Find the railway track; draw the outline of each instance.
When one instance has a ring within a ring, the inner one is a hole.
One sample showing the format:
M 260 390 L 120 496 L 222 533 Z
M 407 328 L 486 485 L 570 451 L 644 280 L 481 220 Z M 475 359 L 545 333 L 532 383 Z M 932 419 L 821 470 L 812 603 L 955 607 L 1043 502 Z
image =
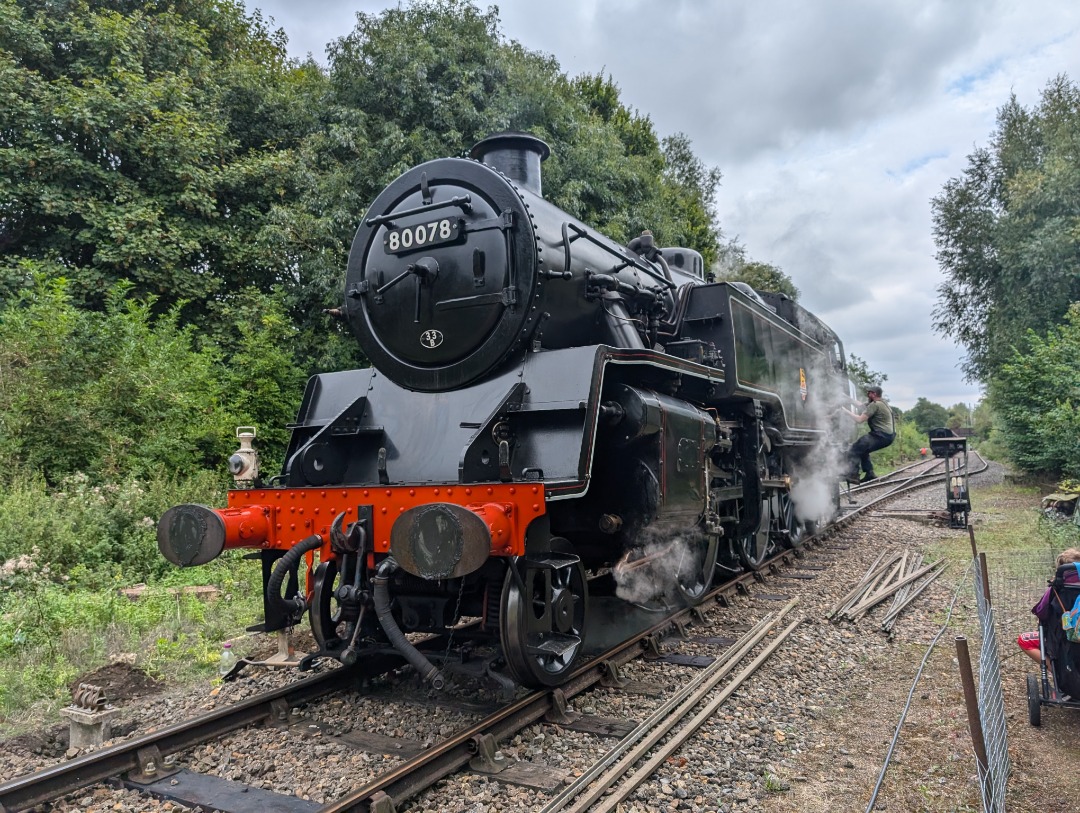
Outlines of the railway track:
M 391 811 L 462 768 L 509 779 L 497 746 L 537 723 L 587 729 L 608 727 L 607 735 L 620 734 L 620 741 L 568 786 L 539 771 L 532 784 L 548 796 L 544 810 L 586 810 L 602 796 L 624 798 L 636 785 L 625 777 L 631 772 L 641 782 L 655 769 L 656 753 L 634 772 L 630 767 L 644 759 L 657 742 L 712 694 L 707 705 L 693 716 L 699 726 L 728 696 L 762 664 L 783 640 L 779 635 L 721 690 L 715 687 L 793 608 L 787 604 L 780 613 L 763 613 L 756 626 L 716 656 L 673 657 L 673 663 L 699 673 L 630 732 L 587 714 L 577 716 L 568 709 L 600 686 L 610 691 L 631 691 L 621 671 L 630 662 L 647 656 L 653 663 L 664 662 L 664 649 L 706 623 L 704 608 L 727 605 L 774 580 L 800 578 L 796 572 L 815 551 L 827 551 L 826 539 L 865 513 L 899 495 L 936 483 L 933 461 L 926 461 L 851 491 L 860 503 L 817 536 L 809 538 L 797 549 L 781 551 L 759 572 L 743 573 L 711 591 L 699 608 L 686 608 L 666 615 L 625 641 L 593 657 L 556 690 L 530 693 L 461 728 L 409 758 L 400 760 L 388 770 L 379 771 L 336 801 L 323 805 L 180 769 L 177 756 L 208 740 L 260 723 L 305 725 L 294 710 L 402 665 L 396 656 L 367 660 L 359 667 L 338 669 L 192 720 L 97 751 L 0 785 L 0 812 L 24 810 L 121 775 L 143 793 L 189 805 L 208 803 L 208 808 L 235 811 Z M 621 780 L 622 796 L 608 791 L 616 780 Z M 797 622 L 785 628 L 782 637 L 790 635 Z M 804 570 L 801 578 L 812 578 L 813 571 Z M 391 744 L 368 748 L 392 750 Z M 683 727 L 689 737 L 696 726 Z

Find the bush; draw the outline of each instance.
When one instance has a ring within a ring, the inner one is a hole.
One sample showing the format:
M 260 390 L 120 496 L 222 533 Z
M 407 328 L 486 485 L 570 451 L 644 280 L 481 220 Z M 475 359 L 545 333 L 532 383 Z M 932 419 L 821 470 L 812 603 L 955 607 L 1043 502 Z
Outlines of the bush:
M 116 573 L 123 573 L 131 582 L 152 580 L 172 568 L 157 552 L 156 521 L 169 506 L 185 502 L 220 504 L 224 497 L 222 477 L 204 471 L 183 479 L 162 474 L 147 478 L 131 476 L 118 482 L 95 484 L 80 472 L 65 478 L 56 489 L 50 489 L 40 474 L 18 469 L 0 490 L 0 562 L 31 554 L 41 564 L 47 564 L 56 577 L 78 575 L 88 586 L 111 580 Z
M 990 396 L 995 415 L 999 418 L 1000 437 L 1009 451 L 1010 458 L 1028 472 L 1042 472 L 1055 477 L 1060 475 L 1080 477 L 1080 378 L 1077 360 L 1080 356 L 1080 302 L 1070 308 L 1066 322 L 1049 330 L 1045 339 L 1031 332 L 1028 337 L 1031 349 L 1028 353 L 1014 353 L 1011 361 L 1003 366 L 990 384 Z

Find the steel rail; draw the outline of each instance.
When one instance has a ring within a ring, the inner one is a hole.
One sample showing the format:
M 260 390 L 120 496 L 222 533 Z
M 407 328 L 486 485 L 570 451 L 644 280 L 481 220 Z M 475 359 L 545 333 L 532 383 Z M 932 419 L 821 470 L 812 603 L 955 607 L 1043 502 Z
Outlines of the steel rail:
M 758 656 L 751 662 L 681 729 L 668 739 L 660 749 L 639 768 L 629 775 L 624 771 L 635 764 L 662 739 L 681 717 L 674 718 L 667 727 L 659 731 L 639 746 L 606 774 L 599 785 L 570 809 L 570 813 L 582 813 L 589 810 L 598 813 L 608 813 L 625 800 L 626 796 L 652 775 L 672 753 L 682 746 L 727 700 L 775 651 L 784 641 L 805 619 L 799 617 L 778 634 Z M 612 792 L 607 791 L 621 781 L 621 785 Z M 599 806 L 593 806 L 601 797 L 606 797 Z
M 98 750 L 34 773 L 25 775 L 0 784 L 0 813 L 12 813 L 32 807 L 92 784 L 129 772 L 138 772 L 152 760 L 159 771 L 163 766 L 163 757 L 189 748 L 234 730 L 248 726 L 274 715 L 278 704 L 299 705 L 340 689 L 359 679 L 372 676 L 402 663 L 402 659 L 394 654 L 368 660 L 363 667 L 340 668 L 240 702 L 107 748 Z
M 570 699 L 586 691 L 605 677 L 610 665 L 620 666 L 643 654 L 649 638 L 667 630 L 684 618 L 688 618 L 695 608 L 686 607 L 676 612 L 575 669 L 565 683 L 554 689 L 536 691 L 498 710 L 488 717 L 353 790 L 347 795 L 320 808 L 319 813 L 341 813 L 391 808 L 386 801 L 399 802 L 410 798 L 468 763 L 476 751 L 479 738 L 489 736 L 500 741 L 542 718 L 556 706 L 556 692 L 564 699 Z M 720 595 L 724 590 L 716 589 L 703 600 Z
M 650 716 L 624 737 L 588 770 L 541 809 L 540 813 L 556 813 L 587 788 L 599 775 L 627 753 L 646 734 L 655 730 L 672 718 L 678 720 L 685 715 L 685 709 L 693 707 L 757 645 L 796 604 L 794 599 L 775 615 L 767 614 L 728 649 L 725 653 L 680 690 L 677 694 L 657 708 Z
M 387 653 L 269 692 L 188 720 L 0 784 L 0 813 L 15 813 L 122 774 L 139 772 L 149 759 L 155 761 L 159 771 L 164 757 L 193 747 L 227 733 L 260 722 L 274 714 L 274 704 L 301 705 L 348 686 L 351 682 L 373 677 L 402 665 L 403 658 Z M 498 738 L 515 726 L 522 727 L 547 713 L 552 705 L 552 692 L 539 691 L 498 712 L 499 720 L 510 719 L 510 725 L 493 722 L 490 732 L 483 731 L 483 722 L 462 734 L 464 750 L 450 758 L 440 757 L 438 745 L 403 766 L 419 767 L 432 763 L 426 774 L 444 777 L 466 763 L 476 750 L 475 738 L 485 732 Z M 620 666 L 643 654 L 648 639 L 690 619 L 696 607 L 685 607 L 661 619 L 657 623 L 576 669 L 559 689 L 566 698 L 578 695 L 602 679 L 608 664 Z M 378 778 L 324 810 L 367 809 L 363 806 L 341 807 L 369 788 L 367 796 L 376 795 L 384 783 L 397 794 L 411 795 L 430 785 L 404 781 L 398 770 L 384 782 Z M 697 606 L 722 598 L 743 587 L 746 582 L 763 578 L 759 572 L 746 572 L 711 590 Z M 786 562 L 792 551 L 783 550 L 763 564 L 774 570 L 778 561 Z
M 826 530 L 832 530 L 843 526 L 886 500 L 932 485 L 939 480 L 944 480 L 948 473 L 932 471 L 909 478 L 879 497 L 875 498 L 837 518 Z M 968 468 L 967 474 L 977 474 L 986 470 L 990 466 L 981 456 L 975 453 L 982 463 L 981 467 L 974 469 Z M 876 480 L 858 488 L 875 488 Z

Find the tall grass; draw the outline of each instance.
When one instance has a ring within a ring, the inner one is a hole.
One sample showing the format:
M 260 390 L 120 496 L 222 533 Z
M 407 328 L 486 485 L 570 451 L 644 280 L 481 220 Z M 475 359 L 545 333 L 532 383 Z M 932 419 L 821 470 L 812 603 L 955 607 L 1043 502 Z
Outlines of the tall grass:
M 51 490 L 40 477 L 16 472 L 0 490 L 0 729 L 16 726 L 35 709 L 49 708 L 69 702 L 68 684 L 79 675 L 122 657 L 153 675 L 181 678 L 210 674 L 222 640 L 239 635 L 261 612 L 260 568 L 232 552 L 203 567 L 181 570 L 164 561 L 156 547 L 156 520 L 165 508 L 181 502 L 219 503 L 224 497 L 218 481 L 209 475 L 179 480 L 167 477 L 92 485 L 86 477 L 74 476 Z M 185 587 L 206 585 L 219 589 L 208 599 L 184 591 Z M 135 601 L 120 589 L 142 583 L 147 587 Z

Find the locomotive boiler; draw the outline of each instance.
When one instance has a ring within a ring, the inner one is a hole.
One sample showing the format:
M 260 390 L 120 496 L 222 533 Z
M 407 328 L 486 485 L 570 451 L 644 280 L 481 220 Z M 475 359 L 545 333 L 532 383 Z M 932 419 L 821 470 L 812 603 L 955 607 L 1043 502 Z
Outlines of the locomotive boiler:
M 647 232 L 622 247 L 542 198 L 540 167 L 549 147 L 528 133 L 503 133 L 476 144 L 471 158 L 437 159 L 409 169 L 375 198 L 351 243 L 342 312 L 373 366 L 316 375 L 307 384 L 280 475 L 252 482 L 247 456 L 233 461 L 244 486 L 230 492 L 226 509 L 184 504 L 166 511 L 157 528 L 161 553 L 180 567 L 205 563 L 227 548 L 254 548 L 263 566 L 265 631 L 289 629 L 308 613 L 319 656 L 351 663 L 368 651 L 394 649 L 437 687 L 468 652 L 486 651 L 485 672 L 529 686 L 557 685 L 578 663 L 589 626 L 589 595 L 611 595 L 619 575 L 651 562 L 669 581 L 657 588 L 670 601 L 693 603 L 702 599 L 718 572 L 759 567 L 774 546 L 797 546 L 810 523 L 795 501 L 846 382 L 842 346 L 831 329 L 787 297 L 708 279 L 699 253 L 686 248 L 659 248 Z M 443 654 L 422 651 L 407 635 L 438 633 Z

